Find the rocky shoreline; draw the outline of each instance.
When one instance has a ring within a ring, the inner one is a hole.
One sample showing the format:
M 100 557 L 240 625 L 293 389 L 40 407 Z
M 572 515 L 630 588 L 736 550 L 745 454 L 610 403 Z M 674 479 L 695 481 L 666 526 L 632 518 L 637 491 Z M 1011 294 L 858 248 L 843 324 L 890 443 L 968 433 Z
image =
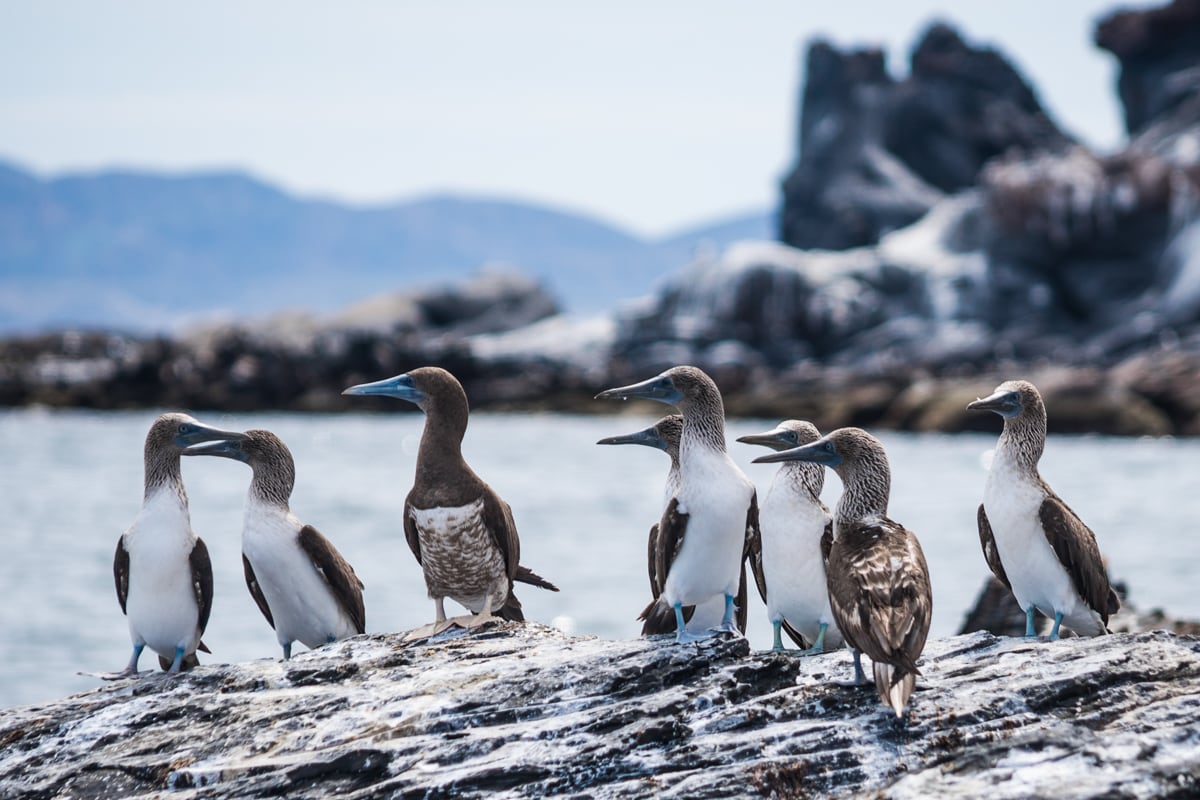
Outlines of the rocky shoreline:
M 415 797 L 845 797 L 870 795 L 894 798 L 991 797 L 1193 797 L 1200 788 L 1200 640 L 1162 631 L 1050 642 L 996 637 L 983 632 L 930 641 L 908 721 L 898 725 L 870 689 L 837 686 L 851 668 L 846 651 L 805 658 L 793 653 L 750 652 L 744 640 L 717 639 L 679 647 L 667 637 L 619 641 L 574 637 L 532 622 L 407 642 L 398 634 L 362 635 L 294 658 L 202 667 L 173 680 L 154 673 L 47 704 L 0 711 L 0 795 L 18 800 L 58 797 L 318 798 Z

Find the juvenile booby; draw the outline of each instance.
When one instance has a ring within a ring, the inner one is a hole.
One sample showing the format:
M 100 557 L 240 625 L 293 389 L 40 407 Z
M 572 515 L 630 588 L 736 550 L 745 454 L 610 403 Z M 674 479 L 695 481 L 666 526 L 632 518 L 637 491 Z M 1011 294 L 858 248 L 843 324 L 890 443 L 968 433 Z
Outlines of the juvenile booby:
M 1003 429 L 992 461 L 976 520 L 986 561 L 996 577 L 1010 589 L 1026 615 L 1026 636 L 1035 637 L 1034 618 L 1035 608 L 1055 621 L 1049 638 L 1057 639 L 1062 624 L 1081 636 L 1106 634 L 1108 617 L 1119 610 L 1120 600 L 1111 588 L 1094 534 L 1050 488 L 1036 468 L 1044 449 L 1046 434 L 1046 410 L 1039 391 L 1028 381 L 1006 381 L 989 396 L 968 404 L 967 409 L 992 411 L 1004 418 Z
M 760 507 L 761 550 L 751 562 L 759 592 L 766 605 L 773 630 L 775 651 L 784 649 L 780 629 L 785 629 L 794 642 L 810 654 L 841 647 L 843 639 L 832 613 L 827 586 L 825 564 L 833 538 L 833 517 L 820 499 L 824 481 L 824 467 L 813 463 L 790 461 L 781 464 Z M 769 432 L 738 437 L 739 442 L 765 446 L 777 451 L 795 448 L 817 440 L 821 435 L 815 426 L 806 421 L 786 420 Z
M 672 608 L 676 621 L 676 638 L 680 643 L 702 638 L 686 630 L 683 606 L 702 604 L 717 595 L 725 600 L 720 629 L 737 634 L 735 604 L 740 582 L 744 581 L 744 558 L 758 546 L 758 510 L 755 487 L 730 458 L 725 446 L 723 401 L 716 385 L 702 370 L 691 366 L 676 366 L 649 380 L 599 393 L 597 399 L 644 398 L 675 405 L 684 417 L 680 443 L 679 489 L 664 512 L 659 525 L 658 574 L 666 576 L 660 597 L 652 604 Z M 647 616 L 656 609 L 647 608 Z
M 414 484 L 405 501 L 403 523 L 408 545 L 422 568 L 429 597 L 435 601 L 437 615 L 432 629 L 437 631 L 460 621 L 446 619 L 444 597 L 450 597 L 476 615 L 466 625 L 475 626 L 495 616 L 512 621 L 524 620 L 520 602 L 513 591 L 514 580 L 557 592 L 558 588 L 519 563 L 520 544 L 511 509 L 468 465 L 460 452 L 469 416 L 468 400 L 460 382 L 450 373 L 438 367 L 422 367 L 394 377 L 345 389 L 342 394 L 390 396 L 416 404 L 427 416 L 418 452 Z
M 920 674 L 916 664 L 928 635 L 932 605 L 927 565 L 916 535 L 886 516 L 890 490 L 890 471 L 885 451 L 877 439 L 859 428 L 841 428 L 807 445 L 757 458 L 756 462 L 808 461 L 833 468 L 844 484 L 834 515 L 834 536 L 826 570 L 831 606 L 839 628 L 850 646 L 872 658 L 876 689 L 882 701 L 901 716 L 915 685 L 915 676 Z
M 243 565 L 247 587 L 260 610 L 275 632 L 285 660 L 291 657 L 292 643 L 298 640 L 311 649 L 365 631 L 365 612 L 362 594 L 363 586 L 352 567 L 316 528 L 302 523 L 289 509 L 289 500 L 296 480 L 293 456 L 282 440 L 268 430 L 248 430 L 241 438 L 220 440 L 188 448 L 182 454 L 220 456 L 246 463 L 254 470 L 245 506 L 242 540 Z
M 140 513 L 118 540 L 113 565 L 116 592 L 122 611 L 126 615 L 134 652 L 124 670 L 112 677 L 135 676 L 142 651 L 147 645 L 158 655 L 161 667 L 172 674 L 197 666 L 196 650 L 210 652 L 201 640 L 211 612 L 213 593 L 213 575 L 207 547 L 191 528 L 187 496 L 182 479 L 180 453 L 190 445 L 218 438 L 237 437 L 242 435 L 209 427 L 182 413 L 166 413 L 157 418 L 148 431 L 144 447 L 144 497 Z
M 677 495 L 680 483 L 679 448 L 683 424 L 682 415 L 673 414 L 662 418 L 651 427 L 629 434 L 603 438 L 596 443 L 605 445 L 636 444 L 652 447 L 664 451 L 671 461 L 664 492 L 664 510 Z M 661 595 L 666 575 L 659 571 L 659 565 L 665 560 L 660 550 L 659 523 L 655 522 L 650 528 L 648 540 L 648 569 L 652 600 L 640 617 L 644 620 L 642 636 L 675 632 L 676 622 L 672 608 L 653 602 Z M 687 631 L 702 632 L 719 625 L 724 614 L 724 597 L 717 596 L 698 606 L 685 606 L 683 610 Z M 744 568 L 737 601 L 737 626 L 744 632 L 746 625 L 746 608 Z

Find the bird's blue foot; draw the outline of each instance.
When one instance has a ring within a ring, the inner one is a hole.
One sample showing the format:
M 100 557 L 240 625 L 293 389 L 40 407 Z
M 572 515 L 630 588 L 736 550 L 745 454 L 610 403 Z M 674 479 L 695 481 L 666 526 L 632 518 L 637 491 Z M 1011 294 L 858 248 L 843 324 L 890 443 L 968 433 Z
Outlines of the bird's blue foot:
M 839 682 L 839 685 L 854 687 L 868 685 L 872 683 L 866 676 L 861 663 L 861 653 L 852 649 L 854 667 L 855 671 L 853 680 L 849 682 Z
M 122 672 L 116 674 L 114 677 L 126 677 L 138 674 L 138 665 L 140 658 L 146 644 L 135 644 L 133 650 L 130 661 Z
M 1063 616 L 1063 612 L 1056 612 L 1055 614 L 1054 623 L 1049 637 L 1051 641 L 1060 639 L 1060 627 Z
M 734 601 L 735 599 L 733 595 L 725 594 L 725 611 L 721 623 L 715 630 L 718 632 L 723 632 L 732 634 L 736 636 L 742 636 L 741 632 L 737 627 L 734 621 L 735 606 Z
M 1036 638 L 1037 634 L 1034 624 L 1035 609 L 1032 605 L 1025 610 L 1026 616 L 1026 625 L 1025 638 Z
M 818 635 L 812 646 L 808 649 L 801 654 L 807 656 L 820 654 L 824 652 L 824 640 L 826 631 L 828 627 L 828 623 L 821 623 L 819 629 Z M 861 665 L 856 661 L 859 670 L 861 671 Z
M 711 637 L 711 633 L 694 633 L 679 627 L 677 630 L 676 643 L 681 644 L 691 643 L 704 641 Z
M 782 652 L 784 649 L 781 633 L 782 629 L 782 621 L 773 621 L 773 650 L 777 652 Z
M 169 675 L 178 675 L 181 670 L 181 666 L 184 655 L 184 648 L 179 645 L 176 649 L 174 658 L 170 667 L 167 671 Z
M 336 641 L 336 637 L 332 634 L 328 634 L 326 642 L 327 644 L 331 644 Z
M 290 660 L 291 656 L 292 647 L 292 643 L 287 643 L 282 645 L 282 647 L 284 660 Z

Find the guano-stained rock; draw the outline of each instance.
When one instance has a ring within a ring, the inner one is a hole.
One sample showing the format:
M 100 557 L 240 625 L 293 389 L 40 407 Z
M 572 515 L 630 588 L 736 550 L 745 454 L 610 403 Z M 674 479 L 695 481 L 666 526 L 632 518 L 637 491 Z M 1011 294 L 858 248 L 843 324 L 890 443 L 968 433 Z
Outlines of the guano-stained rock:
M 469 634 L 458 632 L 404 646 L 399 635 L 366 635 L 300 655 L 292 660 L 203 667 L 173 680 L 156 674 L 46 704 L 0 712 L 0 796 L 17 800 L 58 797 L 303 798 L 590 796 L 597 797 L 860 796 L 874 791 L 888 797 L 1192 797 L 1200 787 L 1200 640 L 1160 632 L 1047 642 L 973 634 L 929 642 L 907 726 L 894 724 L 872 690 L 831 685 L 850 671 L 848 652 L 805 658 L 792 653 L 750 652 L 744 640 L 721 640 L 681 647 L 664 638 L 615 641 L 571 637 L 539 624 L 508 624 Z

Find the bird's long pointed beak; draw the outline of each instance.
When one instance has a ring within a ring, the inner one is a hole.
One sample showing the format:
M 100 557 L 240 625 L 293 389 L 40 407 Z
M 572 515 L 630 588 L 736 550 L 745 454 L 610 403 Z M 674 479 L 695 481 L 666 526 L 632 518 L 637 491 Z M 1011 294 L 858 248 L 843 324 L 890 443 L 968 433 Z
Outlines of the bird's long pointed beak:
M 652 427 L 643 430 L 628 434 L 608 437 L 598 440 L 596 444 L 605 445 L 614 445 L 635 444 L 664 449 L 665 444 Z
M 736 442 L 764 446 L 777 450 L 787 449 L 787 443 L 784 438 L 786 432 L 781 429 L 777 428 L 767 432 L 754 434 L 748 434 L 737 438 Z
M 633 398 L 650 399 L 669 404 L 676 402 L 682 397 L 670 379 L 660 375 L 641 382 L 621 387 L 605 390 L 597 394 L 594 399 L 618 399 L 625 400 Z
M 411 377 L 406 373 L 378 381 L 351 386 L 342 391 L 342 395 L 381 396 L 393 397 L 414 403 L 418 403 L 424 398 L 424 394 L 416 387 Z
M 967 410 L 993 411 L 999 413 L 1009 409 L 1012 405 L 1012 393 L 1008 391 L 998 391 L 986 397 L 977 399 L 967 404 Z
M 824 443 L 819 440 L 805 445 L 764 455 L 754 459 L 752 463 L 772 463 L 792 461 L 800 461 L 820 464 L 833 467 L 840 462 L 840 458 L 834 453 L 824 447 Z
M 242 440 L 247 438 L 245 434 L 240 432 L 224 430 L 197 422 L 193 422 L 186 425 L 186 430 L 181 430 L 176 437 L 176 443 L 181 447 L 185 448 L 200 443 L 219 440 Z
M 240 461 L 245 461 L 244 452 L 236 443 L 235 439 L 224 439 L 197 444 L 186 448 L 181 453 L 186 456 L 195 456 L 204 455 L 225 457 Z

